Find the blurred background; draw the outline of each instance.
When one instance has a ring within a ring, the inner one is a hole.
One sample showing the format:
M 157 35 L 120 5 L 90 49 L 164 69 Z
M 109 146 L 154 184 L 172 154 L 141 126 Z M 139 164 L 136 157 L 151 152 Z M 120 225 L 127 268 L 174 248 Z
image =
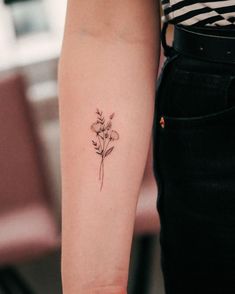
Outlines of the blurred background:
M 0 152 L 0 164 L 1 168 L 0 187 L 0 294 L 62 294 L 61 286 L 60 265 L 60 244 L 61 220 L 60 215 L 61 197 L 59 151 L 59 132 L 58 109 L 57 80 L 57 67 L 62 41 L 66 8 L 66 0 L 0 0 Z M 151 162 L 151 152 L 149 154 L 136 213 L 136 221 L 131 255 L 128 294 L 163 294 L 163 284 L 159 261 L 160 252 L 158 236 L 159 228 L 159 220 L 156 210 L 157 188 L 153 176 Z M 161 52 L 160 70 L 164 57 Z M 170 27 L 168 34 L 170 40 L 172 31 Z

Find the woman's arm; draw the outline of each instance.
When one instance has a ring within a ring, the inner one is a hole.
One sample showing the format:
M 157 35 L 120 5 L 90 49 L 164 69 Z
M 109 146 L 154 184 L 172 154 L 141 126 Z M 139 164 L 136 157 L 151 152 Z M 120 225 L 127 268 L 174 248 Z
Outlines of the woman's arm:
M 63 289 L 65 294 L 106 293 L 110 294 L 125 293 L 127 286 L 130 253 L 137 201 L 146 162 L 151 135 L 154 104 L 155 87 L 160 47 L 159 42 L 160 19 L 158 0 L 68 0 L 66 23 L 63 45 L 59 66 L 59 96 L 61 135 L 62 195 L 62 269 Z

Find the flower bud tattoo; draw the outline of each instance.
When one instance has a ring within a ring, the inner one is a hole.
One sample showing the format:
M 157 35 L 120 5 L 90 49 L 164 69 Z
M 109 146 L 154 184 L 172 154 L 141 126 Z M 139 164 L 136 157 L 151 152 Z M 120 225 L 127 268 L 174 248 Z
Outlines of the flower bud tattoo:
M 112 113 L 109 117 L 109 121 L 108 119 L 107 123 L 103 115 L 103 112 L 98 109 L 96 111 L 97 116 L 97 120 L 91 125 L 91 129 L 95 134 L 95 138 L 92 142 L 94 148 L 97 154 L 101 157 L 99 169 L 99 179 L 101 182 L 100 187 L 100 191 L 102 190 L 104 178 L 104 160 L 107 156 L 111 154 L 114 149 L 114 145 L 112 146 L 111 147 L 109 143 L 114 144 L 114 141 L 119 139 L 119 137 L 120 137 L 118 132 L 114 130 L 112 130 L 112 121 L 114 117 L 114 113 Z

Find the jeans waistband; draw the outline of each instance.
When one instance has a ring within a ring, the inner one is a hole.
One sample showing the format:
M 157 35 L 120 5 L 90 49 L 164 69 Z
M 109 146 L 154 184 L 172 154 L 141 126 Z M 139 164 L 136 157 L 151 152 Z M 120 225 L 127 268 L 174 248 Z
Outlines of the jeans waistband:
M 188 31 L 197 33 L 209 35 L 213 35 L 217 36 L 235 38 L 235 25 L 219 26 L 204 26 L 200 27 L 196 26 L 189 26 L 175 25 L 175 27 L 185 29 Z
M 166 35 L 168 23 L 164 23 L 162 28 L 161 35 L 162 46 L 163 46 L 165 56 L 171 56 L 177 52 L 181 54 L 188 55 L 199 59 L 219 62 L 230 63 L 235 63 L 235 27 L 213 27 L 203 26 L 205 27 L 189 26 L 175 25 L 174 28 L 173 42 L 173 46 L 169 46 L 166 41 Z
M 190 56 L 196 58 L 209 61 L 223 63 L 230 63 L 235 64 L 235 37 L 234 30 L 231 30 L 231 35 L 229 30 L 222 30 L 210 28 L 211 29 L 205 28 L 195 29 L 193 30 L 187 27 L 175 25 L 174 30 L 174 35 L 173 46 L 175 50 L 182 54 Z

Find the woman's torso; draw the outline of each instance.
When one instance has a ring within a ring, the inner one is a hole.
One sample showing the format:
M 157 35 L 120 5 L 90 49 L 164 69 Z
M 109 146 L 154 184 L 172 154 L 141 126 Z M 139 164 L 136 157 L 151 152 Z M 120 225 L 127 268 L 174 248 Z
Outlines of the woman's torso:
M 163 11 L 162 22 L 168 22 L 174 24 L 190 25 L 203 26 L 230 26 L 235 28 L 235 0 L 161 0 Z

